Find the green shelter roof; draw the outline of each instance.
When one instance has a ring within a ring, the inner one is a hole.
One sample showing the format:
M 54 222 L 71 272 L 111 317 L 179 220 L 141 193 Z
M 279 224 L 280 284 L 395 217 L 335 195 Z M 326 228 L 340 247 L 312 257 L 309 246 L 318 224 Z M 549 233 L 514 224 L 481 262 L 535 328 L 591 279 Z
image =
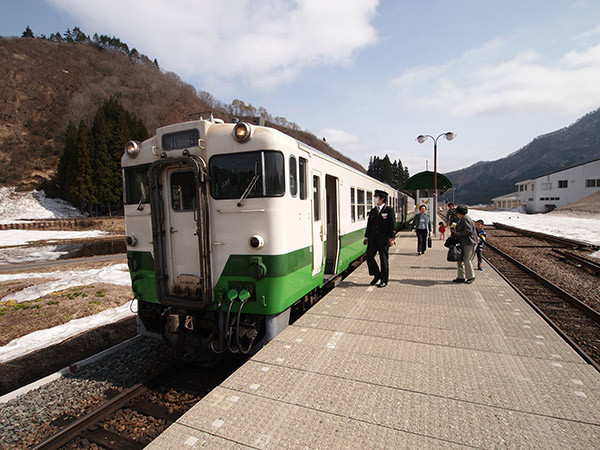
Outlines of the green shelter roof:
M 433 191 L 434 187 L 434 172 L 430 171 L 424 171 L 414 175 L 408 179 L 404 187 L 404 191 L 415 191 L 419 190 L 428 191 Z M 437 172 L 437 182 L 438 194 L 442 194 L 452 188 L 452 182 L 444 175 Z

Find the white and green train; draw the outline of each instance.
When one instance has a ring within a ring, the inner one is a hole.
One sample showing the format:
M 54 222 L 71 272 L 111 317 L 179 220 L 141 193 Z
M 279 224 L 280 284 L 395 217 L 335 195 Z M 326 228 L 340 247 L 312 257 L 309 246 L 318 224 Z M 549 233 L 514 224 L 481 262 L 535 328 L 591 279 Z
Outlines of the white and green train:
M 296 308 L 305 308 L 314 302 L 319 291 L 328 280 L 341 274 L 366 251 L 363 242 L 367 216 L 372 206 L 374 189 L 386 190 L 399 227 L 412 218 L 415 203 L 411 198 L 351 167 L 275 129 L 243 122 L 226 123 L 211 116 L 209 120 L 200 119 L 159 128 L 154 136 L 141 143 L 130 141 L 122 158 L 128 259 L 134 296 L 138 301 L 138 325 L 140 333 L 161 337 L 190 358 L 208 351 L 253 352 L 272 339 L 290 323 L 290 313 Z

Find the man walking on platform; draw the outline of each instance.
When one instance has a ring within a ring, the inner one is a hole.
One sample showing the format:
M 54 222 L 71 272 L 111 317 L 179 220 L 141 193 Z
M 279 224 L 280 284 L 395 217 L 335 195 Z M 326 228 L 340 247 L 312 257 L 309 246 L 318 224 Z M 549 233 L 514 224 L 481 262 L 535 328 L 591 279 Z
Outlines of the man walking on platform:
M 369 284 L 382 288 L 387 286 L 389 275 L 389 247 L 394 245 L 395 231 L 395 214 L 392 208 L 386 205 L 388 195 L 385 191 L 375 190 L 374 198 L 377 205 L 369 212 L 369 215 L 363 244 L 367 246 L 366 257 L 370 275 L 375 276 Z M 375 255 L 379 251 L 380 263 L 381 268 L 376 264 Z

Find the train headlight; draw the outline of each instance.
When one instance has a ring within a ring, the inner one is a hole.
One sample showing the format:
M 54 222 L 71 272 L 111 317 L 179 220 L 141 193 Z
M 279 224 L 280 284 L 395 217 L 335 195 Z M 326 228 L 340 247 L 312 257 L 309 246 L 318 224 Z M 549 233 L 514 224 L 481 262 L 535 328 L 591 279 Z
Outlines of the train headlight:
M 132 237 L 131 235 L 126 237 L 126 244 L 129 246 L 136 246 L 137 242 L 137 240 L 133 235 Z
M 254 249 L 261 249 L 264 245 L 264 240 L 262 236 L 258 235 L 254 235 L 250 237 L 249 242 L 250 247 Z
M 235 138 L 238 142 L 243 142 L 247 141 L 250 137 L 251 133 L 251 128 L 249 124 L 244 122 L 238 122 L 234 127 L 233 133 Z
M 131 140 L 126 143 L 125 147 L 125 151 L 128 155 L 129 157 L 133 158 L 137 157 L 137 156 L 140 152 L 141 147 L 139 142 Z

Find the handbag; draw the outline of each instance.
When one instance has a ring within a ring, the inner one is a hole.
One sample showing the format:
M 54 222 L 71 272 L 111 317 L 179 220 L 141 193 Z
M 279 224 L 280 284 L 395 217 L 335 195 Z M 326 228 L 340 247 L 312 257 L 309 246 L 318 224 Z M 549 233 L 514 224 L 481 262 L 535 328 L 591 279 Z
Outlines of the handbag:
M 456 245 L 457 243 L 457 239 L 453 236 L 451 236 L 447 238 L 444 244 L 445 247 L 447 248 L 451 248 L 451 247 Z
M 462 250 L 458 245 L 457 247 L 456 245 L 449 248 L 447 256 L 447 261 L 454 262 L 461 261 L 463 258 L 463 254 Z
M 432 247 L 432 240 L 431 236 L 428 236 L 427 243 L 427 247 L 430 248 Z

